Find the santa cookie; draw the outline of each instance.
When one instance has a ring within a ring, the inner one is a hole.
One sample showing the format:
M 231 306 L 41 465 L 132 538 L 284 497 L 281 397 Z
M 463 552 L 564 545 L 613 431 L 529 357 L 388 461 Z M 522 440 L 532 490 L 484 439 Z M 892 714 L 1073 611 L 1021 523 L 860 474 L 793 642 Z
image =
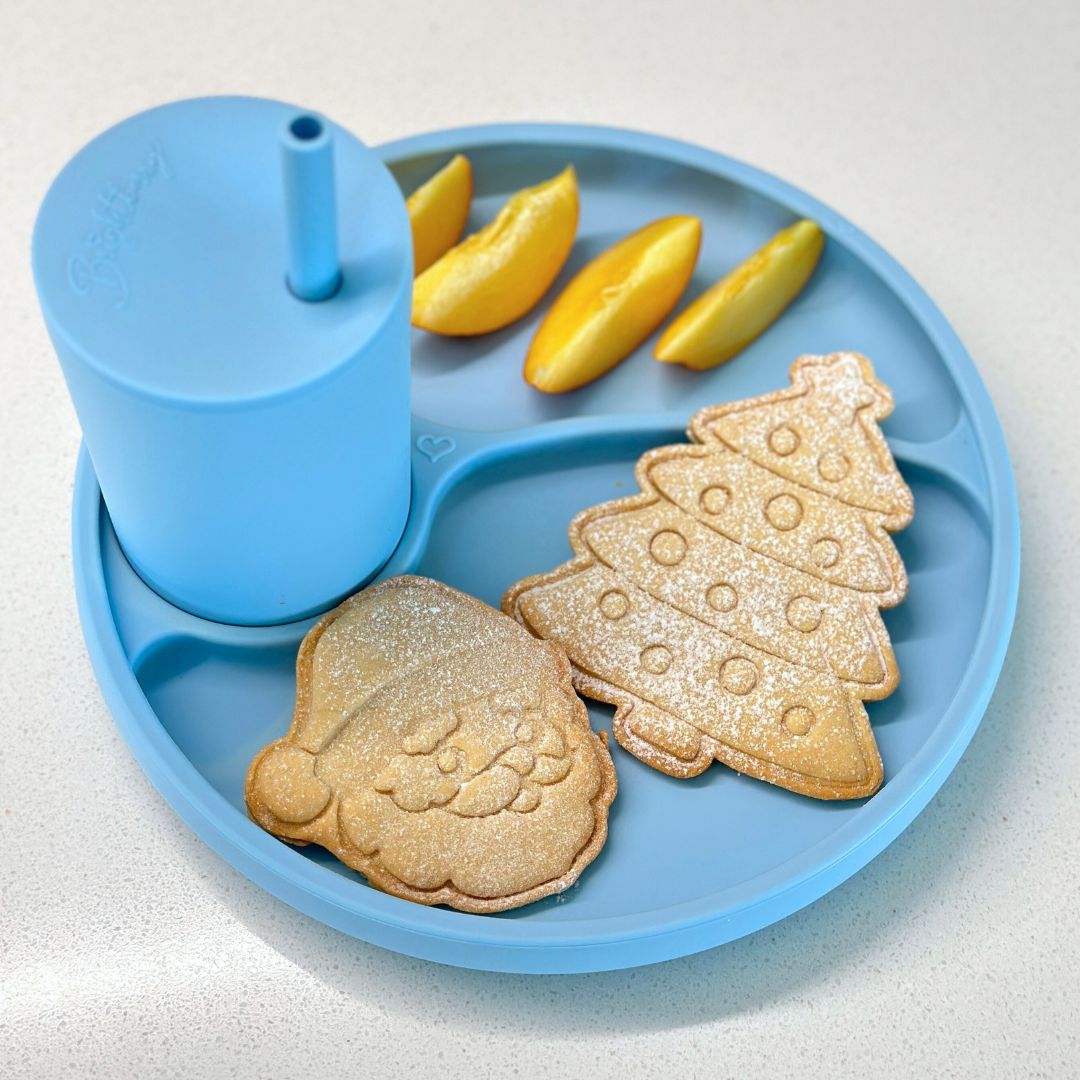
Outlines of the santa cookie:
M 644 455 L 636 467 L 641 494 L 585 510 L 570 525 L 573 561 L 512 586 L 502 607 L 538 636 L 562 644 L 572 662 L 579 691 L 618 706 L 612 728 L 619 743 L 644 761 L 673 776 L 693 777 L 717 759 L 746 774 L 819 799 L 859 798 L 873 793 L 883 781 L 883 767 L 862 701 L 889 695 L 899 681 L 895 658 L 878 610 L 902 601 L 908 586 L 903 564 L 888 534 L 910 522 L 914 505 L 877 424 L 892 408 L 891 396 L 862 355 L 842 353 L 798 358 L 792 368 L 792 387 L 762 397 L 704 409 L 690 421 L 692 443 L 659 448 Z
M 604 738 L 591 732 L 585 707 L 572 689 L 570 666 L 560 648 L 538 641 L 506 616 L 449 587 L 424 578 L 398 576 L 359 593 L 322 618 L 304 638 L 297 660 L 297 703 L 289 734 L 260 751 L 249 768 L 245 792 L 249 813 L 263 828 L 289 841 L 319 843 L 386 892 L 424 904 L 446 904 L 467 912 L 493 912 L 519 906 L 568 888 L 603 847 L 616 779 Z

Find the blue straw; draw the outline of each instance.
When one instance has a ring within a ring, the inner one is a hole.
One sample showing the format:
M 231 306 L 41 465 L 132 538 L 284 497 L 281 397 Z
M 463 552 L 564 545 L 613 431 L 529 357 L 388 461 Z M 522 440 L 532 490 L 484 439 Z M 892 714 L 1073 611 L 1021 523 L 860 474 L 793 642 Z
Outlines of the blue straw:
M 302 113 L 291 118 L 282 129 L 281 139 L 288 239 L 288 286 L 299 299 L 312 302 L 325 300 L 336 292 L 342 280 L 338 249 L 333 142 L 329 123 L 318 114 Z

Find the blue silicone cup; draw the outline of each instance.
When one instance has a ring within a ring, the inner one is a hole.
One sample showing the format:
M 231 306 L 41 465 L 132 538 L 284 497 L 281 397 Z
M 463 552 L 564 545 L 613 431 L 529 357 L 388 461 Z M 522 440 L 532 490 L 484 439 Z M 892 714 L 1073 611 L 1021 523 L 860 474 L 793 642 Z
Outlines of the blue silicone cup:
M 61 171 L 42 204 L 33 239 L 33 263 L 39 298 L 118 537 L 132 565 L 163 597 L 209 620 L 255 624 L 289 621 L 323 609 L 372 575 L 393 551 L 404 529 L 409 503 L 409 324 L 412 271 L 411 234 L 401 192 L 377 155 L 340 128 L 283 103 L 244 98 L 210 98 L 176 103 L 133 116 L 92 141 Z M 308 243 L 289 245 L 288 217 Z M 337 186 L 339 236 L 328 202 Z M 286 284 L 291 269 L 295 289 L 322 301 L 306 303 Z M 316 234 L 330 238 L 321 248 L 310 239 Z M 282 170 L 282 137 L 290 141 Z
M 88 647 L 116 722 L 152 781 L 189 825 L 229 862 L 285 902 L 349 934 L 410 954 L 466 967 L 528 972 L 588 971 L 644 964 L 716 946 L 776 921 L 827 893 L 874 857 L 916 816 L 952 770 L 982 717 L 1004 657 L 1015 609 L 1020 553 L 1015 492 L 1005 444 L 990 401 L 967 354 L 930 299 L 886 253 L 837 214 L 777 179 L 701 148 L 636 133 L 575 126 L 503 125 L 430 134 L 392 144 L 380 151 L 408 192 L 458 152 L 469 154 L 478 180 L 471 227 L 488 221 L 511 192 L 575 164 L 583 190 L 579 240 L 561 277 L 539 308 L 513 327 L 471 342 L 415 334 L 413 344 L 413 504 L 404 538 L 382 573 L 428 573 L 496 605 L 511 582 L 568 558 L 567 522 L 581 508 L 635 491 L 633 463 L 650 446 L 682 440 L 688 417 L 700 406 L 786 387 L 790 363 L 799 352 L 863 351 L 893 391 L 897 410 L 882 426 L 916 501 L 915 520 L 895 538 L 910 575 L 909 599 L 885 615 L 903 680 L 891 698 L 867 706 L 885 765 L 885 786 L 870 800 L 833 804 L 798 796 L 716 766 L 692 781 L 667 777 L 613 746 L 620 787 L 605 849 L 569 892 L 515 911 L 483 917 L 421 906 L 382 894 L 318 847 L 292 848 L 259 830 L 245 815 L 242 778 L 254 752 L 287 729 L 293 704 L 295 651 L 310 622 L 263 628 L 224 627 L 192 617 L 165 603 L 132 572 L 116 542 L 88 459 L 81 460 L 74 511 L 76 581 Z M 816 218 L 829 236 L 822 262 L 807 288 L 777 323 L 735 360 L 706 373 L 653 363 L 650 341 L 616 370 L 576 394 L 552 398 L 533 392 L 520 377 L 530 336 L 559 289 L 590 257 L 648 220 L 671 213 L 699 213 L 705 226 L 701 260 L 687 300 L 795 217 Z M 611 709 L 590 705 L 593 726 L 609 727 Z

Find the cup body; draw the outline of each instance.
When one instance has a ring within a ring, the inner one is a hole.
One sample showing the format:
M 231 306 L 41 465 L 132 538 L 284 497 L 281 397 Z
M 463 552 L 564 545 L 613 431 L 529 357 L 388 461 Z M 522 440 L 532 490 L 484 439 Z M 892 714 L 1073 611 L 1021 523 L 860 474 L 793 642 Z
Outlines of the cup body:
M 410 421 L 408 351 L 408 303 L 390 314 L 384 338 L 330 375 L 285 397 L 226 405 L 150 398 L 109 380 L 70 351 L 63 339 L 54 340 L 110 517 L 123 551 L 140 576 L 164 598 L 193 614 L 223 623 L 264 624 L 294 620 L 326 609 L 371 576 L 390 557 L 405 527 L 410 499 Z
M 61 174 L 42 207 L 34 240 L 35 275 L 45 320 L 62 366 L 113 527 L 129 561 L 145 581 L 170 602 L 203 618 L 242 625 L 291 621 L 325 609 L 370 578 L 393 552 L 405 527 L 410 501 L 410 321 L 412 252 L 407 213 L 394 181 L 371 151 L 337 129 L 338 189 L 342 214 L 342 284 L 331 299 L 306 304 L 286 286 L 285 221 L 275 219 L 280 188 L 275 138 L 289 105 L 228 97 L 179 103 L 135 117 L 95 140 Z M 232 145 L 258 158 L 234 169 L 222 156 Z M 116 212 L 85 213 L 103 205 L 97 193 L 118 189 Z

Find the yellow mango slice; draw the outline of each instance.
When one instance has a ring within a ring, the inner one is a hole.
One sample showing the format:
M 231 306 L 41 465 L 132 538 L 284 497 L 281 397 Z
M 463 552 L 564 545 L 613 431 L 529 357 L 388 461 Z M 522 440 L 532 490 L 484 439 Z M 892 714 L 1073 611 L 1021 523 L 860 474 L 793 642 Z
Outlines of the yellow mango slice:
M 415 280 L 413 298 L 413 325 L 442 335 L 471 336 L 500 329 L 527 313 L 543 296 L 566 261 L 576 236 L 579 208 L 578 184 L 572 165 L 545 183 L 515 193 L 490 224 L 447 252 Z
M 473 193 L 473 176 L 471 164 L 464 155 L 458 154 L 445 166 L 414 192 L 406 201 L 412 232 L 414 256 L 414 275 L 420 274 L 440 258 L 459 241 L 464 230 Z
M 698 257 L 702 230 L 699 218 L 680 215 L 654 221 L 616 244 L 584 267 L 562 292 L 540 326 L 529 349 L 524 370 L 526 381 L 543 392 L 557 393 L 575 389 L 608 372 L 645 340 L 672 310 L 688 284 Z
M 804 219 L 781 231 L 761 249 L 712 286 L 675 319 L 660 338 L 655 350 L 655 359 L 669 363 L 678 363 L 694 369 L 707 369 L 730 359 L 761 334 L 783 311 L 805 285 L 817 265 L 824 243 L 824 234 L 816 223 Z

